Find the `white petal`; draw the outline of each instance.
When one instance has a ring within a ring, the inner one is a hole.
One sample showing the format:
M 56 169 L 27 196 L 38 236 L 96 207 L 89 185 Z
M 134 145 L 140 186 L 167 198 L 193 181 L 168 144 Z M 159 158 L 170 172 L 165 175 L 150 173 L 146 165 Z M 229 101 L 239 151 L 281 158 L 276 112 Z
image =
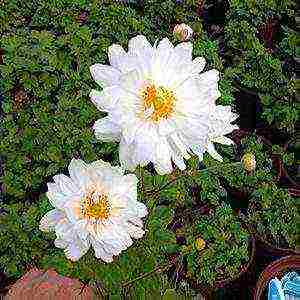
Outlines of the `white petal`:
M 65 218 L 65 216 L 63 212 L 59 210 L 55 209 L 54 209 L 45 214 L 41 220 L 39 225 L 39 229 L 42 231 L 52 231 L 54 230 L 57 223 L 59 223 L 60 220 Z
M 139 227 L 143 227 L 143 222 L 140 218 L 136 217 L 130 217 L 129 221 L 133 224 Z
M 121 212 L 122 218 L 130 220 L 132 218 L 141 218 L 145 217 L 148 213 L 147 208 L 144 204 L 138 201 L 133 201 L 135 202 L 130 201 L 129 203 L 128 201 L 126 208 L 122 209 Z
M 129 174 L 124 176 L 123 176 L 119 179 L 117 179 L 119 183 L 115 183 L 118 184 L 113 186 L 111 191 L 110 192 L 112 195 L 112 197 L 117 196 L 121 198 L 127 198 L 131 201 L 136 201 L 137 197 L 137 188 L 138 178 L 133 174 Z
M 68 196 L 61 192 L 59 186 L 55 183 L 49 183 L 47 184 L 48 190 L 46 193 L 46 195 L 50 202 L 52 206 L 53 206 L 59 209 L 63 207 L 66 202 L 67 200 L 68 202 Z
M 137 68 L 137 67 L 139 63 L 136 56 L 131 56 L 133 55 L 125 54 L 118 62 L 118 69 L 122 72 L 120 73 L 125 74 L 132 71 Z
M 108 49 L 108 53 L 110 65 L 118 69 L 120 69 L 120 67 L 122 63 L 122 59 L 126 54 L 125 50 L 121 46 L 117 44 L 112 44 Z
M 145 80 L 143 77 L 143 73 L 141 67 L 137 66 L 136 67 L 133 71 L 132 69 L 131 71 L 121 75 L 120 80 L 120 86 L 125 90 L 131 93 L 136 96 L 140 96 L 139 95 L 140 90 L 143 85 Z
M 67 176 L 63 174 L 58 174 L 60 175 L 55 175 L 53 178 L 55 182 L 59 187 L 61 191 L 62 192 L 66 195 L 72 196 L 72 195 L 77 193 L 79 191 L 79 187 Z
M 206 149 L 204 148 L 206 147 L 203 147 L 197 144 L 192 144 L 191 143 L 190 148 L 193 152 L 195 154 L 199 157 L 199 161 L 202 161 L 203 159 L 203 155 Z
M 131 237 L 137 239 L 142 238 L 145 233 L 145 231 L 141 228 L 129 222 L 128 223 L 128 231 Z
M 112 86 L 106 88 L 102 91 L 100 92 L 96 90 L 92 90 L 89 95 L 91 99 L 91 100 L 100 111 L 103 111 L 108 112 L 115 107 L 116 103 L 118 102 L 121 97 L 125 97 L 127 96 L 122 89 L 118 86 Z
M 213 142 L 214 142 L 226 145 L 231 145 L 235 143 L 230 139 L 226 137 L 222 136 L 217 137 L 213 138 Z
M 169 50 L 173 50 L 174 48 L 173 44 L 170 42 L 168 38 L 163 38 L 165 39 L 162 39 L 159 43 L 157 47 L 157 51 L 158 50 L 163 53 L 164 52 Z
M 179 44 L 174 48 L 174 52 L 179 54 L 182 60 L 182 62 L 186 63 L 191 61 L 192 59 L 192 54 L 193 46 L 191 42 L 183 42 Z
M 219 155 L 215 149 L 214 145 L 211 143 L 209 143 L 207 149 L 207 151 L 214 159 L 219 161 L 222 162 L 223 160 L 222 156 L 220 154 Z
M 77 221 L 81 218 L 82 218 L 82 211 L 81 202 L 81 198 L 75 198 L 75 199 L 66 203 L 64 207 L 64 211 L 67 217 L 67 218 L 71 223 L 76 224 Z M 82 197 L 84 196 L 83 194 Z
M 66 249 L 64 250 L 66 257 L 72 261 L 76 261 L 80 259 L 84 254 L 86 254 L 89 248 L 84 244 L 77 238 L 69 244 L 68 245 Z
M 137 213 L 137 217 L 140 218 L 145 217 L 148 213 L 147 208 L 143 203 L 136 201 L 135 204 Z
M 129 53 L 133 55 L 139 55 L 143 56 L 148 53 L 152 52 L 152 47 L 150 43 L 148 41 L 145 36 L 141 35 L 137 35 L 139 36 L 134 37 L 129 40 L 128 49 Z
M 119 80 L 121 74 L 120 71 L 115 68 L 111 66 L 100 64 L 95 64 L 90 67 L 90 71 L 93 78 L 98 84 L 104 88 L 110 86 L 117 84 L 118 84 Z
M 61 219 L 57 224 L 56 223 L 55 230 L 57 237 L 62 239 L 68 242 L 72 242 L 73 240 L 76 236 L 76 232 L 74 230 L 74 226 L 66 219 L 68 218 L 63 218 L 65 219 Z
M 155 156 L 156 158 L 154 162 L 154 166 L 158 174 L 162 175 L 167 174 L 172 172 L 173 170 L 171 162 L 171 152 L 170 147 L 165 138 L 161 138 L 160 142 L 155 145 Z
M 119 126 L 115 123 L 114 123 L 110 117 L 106 117 L 96 121 L 93 127 L 95 134 L 96 138 L 104 142 L 120 141 L 121 130 Z
M 188 147 L 185 143 L 183 138 L 176 132 L 171 134 L 169 140 L 170 140 L 174 143 L 172 143 L 173 147 L 172 147 L 175 152 L 176 153 L 178 153 L 181 157 L 182 155 L 185 159 L 189 159 L 190 157 L 190 156 L 187 151 L 188 151 Z
M 172 118 L 167 118 L 169 119 L 163 119 L 159 122 L 158 127 L 158 131 L 161 136 L 164 136 L 169 135 L 176 130 L 176 125 Z
M 203 71 L 204 68 L 206 64 L 206 62 L 205 58 L 201 57 L 197 57 L 193 60 L 192 65 L 193 67 L 191 71 L 193 74 L 197 74 Z
M 87 177 L 86 179 L 87 173 L 87 164 L 83 161 L 79 159 L 72 159 L 69 165 L 68 169 L 71 179 L 75 182 L 81 187 L 85 187 L 87 183 Z
M 207 85 L 210 83 L 217 82 L 219 79 L 219 71 L 213 69 L 199 75 L 199 80 L 203 82 Z
M 99 159 L 99 160 L 93 162 L 89 164 L 89 170 L 96 171 L 100 173 L 103 173 L 103 175 L 110 177 L 122 175 L 124 174 L 124 169 L 118 166 L 111 166 L 111 164 L 109 163 Z
M 80 238 L 83 243 L 87 245 L 89 241 L 88 221 L 84 220 L 77 221 L 75 225 L 74 226 L 74 231 L 76 231 L 77 236 Z
M 103 244 L 95 241 L 93 242 L 92 243 L 95 252 L 95 256 L 98 258 L 102 259 L 105 262 L 109 263 L 113 261 L 113 255 L 110 253 L 106 252 L 106 250 L 104 248 Z
M 56 238 L 54 242 L 55 247 L 62 249 L 64 249 L 68 246 L 68 242 L 67 242 L 64 240 L 60 238 Z
M 173 154 L 172 156 L 172 160 L 177 167 L 181 170 L 185 170 L 186 168 L 186 167 L 183 157 L 179 155 Z
M 127 144 L 122 138 L 119 147 L 119 160 L 122 167 L 124 167 L 124 169 L 133 171 L 135 169 L 136 165 L 137 164 L 133 161 L 132 157 L 135 149 L 133 144 Z

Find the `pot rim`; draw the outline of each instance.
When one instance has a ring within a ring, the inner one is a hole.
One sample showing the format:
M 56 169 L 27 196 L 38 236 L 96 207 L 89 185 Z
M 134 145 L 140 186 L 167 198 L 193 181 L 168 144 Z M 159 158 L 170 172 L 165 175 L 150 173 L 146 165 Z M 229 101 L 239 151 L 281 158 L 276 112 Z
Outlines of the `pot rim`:
M 254 293 L 253 300 L 260 300 L 263 293 L 270 279 L 274 278 L 276 276 L 281 276 L 284 271 L 290 269 L 300 269 L 300 257 L 299 253 L 296 255 L 291 255 L 283 257 L 273 262 L 266 267 L 260 275 L 258 281 L 257 281 Z

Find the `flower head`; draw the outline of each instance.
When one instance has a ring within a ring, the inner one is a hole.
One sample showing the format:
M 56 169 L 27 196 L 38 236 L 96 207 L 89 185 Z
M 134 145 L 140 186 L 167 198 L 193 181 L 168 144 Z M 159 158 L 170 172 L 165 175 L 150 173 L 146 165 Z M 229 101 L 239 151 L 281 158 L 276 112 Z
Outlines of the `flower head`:
M 201 158 L 210 144 L 209 136 L 214 120 L 210 115 L 213 111 L 218 112 L 215 102 L 220 95 L 218 88 L 219 73 L 214 69 L 201 74 L 205 66 L 205 58 L 199 57 L 192 59 L 192 43 L 188 42 L 181 43 L 174 47 L 167 38 L 152 46 L 144 36 L 140 35 L 130 39 L 127 52 L 120 46 L 115 44 L 109 47 L 108 52 L 110 65 L 95 64 L 90 68 L 93 79 L 104 88 L 101 92 L 92 89 L 90 95 L 91 99 L 99 110 L 107 112 L 108 116 L 97 121 L 94 126 L 95 134 L 97 138 L 103 141 L 120 141 L 119 152 L 119 158 L 122 166 L 129 170 L 135 169 L 137 165 L 145 166 L 151 161 L 159 174 L 172 173 L 172 162 L 182 170 L 186 168 L 184 159 L 188 159 L 193 152 Z M 225 119 L 230 119 L 231 113 Z
M 57 237 L 55 241 L 56 247 L 64 249 L 66 255 L 68 259 L 75 261 L 85 254 L 91 246 L 94 248 L 96 257 L 101 259 L 106 262 L 111 262 L 114 255 L 119 255 L 121 251 L 126 249 L 132 245 L 132 238 L 138 239 L 142 237 L 144 233 L 142 218 L 146 216 L 147 212 L 145 205 L 137 201 L 137 179 L 135 175 L 123 175 L 123 170 L 118 167 L 112 167 L 110 164 L 100 160 L 87 165 L 81 160 L 73 159 L 69 166 L 70 178 L 62 174 L 54 176 L 54 183 L 48 183 L 48 189 L 47 196 L 50 202 L 55 208 L 47 213 L 40 222 L 40 229 L 43 231 L 55 231 Z

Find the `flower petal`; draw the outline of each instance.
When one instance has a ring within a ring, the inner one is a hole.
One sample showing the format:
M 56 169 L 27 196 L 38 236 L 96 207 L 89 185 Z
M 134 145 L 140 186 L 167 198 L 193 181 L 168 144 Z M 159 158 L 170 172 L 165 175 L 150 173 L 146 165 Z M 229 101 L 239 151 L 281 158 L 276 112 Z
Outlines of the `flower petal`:
M 110 117 L 106 117 L 96 121 L 93 127 L 95 134 L 96 138 L 104 142 L 120 141 L 121 130 L 119 126 L 115 123 L 114 123 Z
M 119 147 L 119 160 L 122 167 L 127 170 L 134 170 L 136 166 L 136 164 L 132 159 L 134 151 L 135 151 L 134 144 L 128 144 L 122 139 L 121 139 Z
M 232 145 L 235 143 L 232 140 L 228 138 L 223 136 L 221 136 L 213 138 L 213 142 L 214 142 L 226 145 Z
M 68 221 L 67 218 L 63 218 L 65 219 L 62 219 L 56 224 L 55 229 L 56 234 L 58 238 L 62 239 L 70 243 L 70 242 L 74 241 L 73 240 L 76 236 L 76 231 L 75 233 L 73 224 Z
M 65 249 L 68 245 L 68 243 L 64 240 L 60 238 L 56 238 L 54 242 L 55 247 L 62 249 Z
M 116 182 L 112 182 L 112 189 L 110 192 L 113 198 L 114 197 L 116 196 L 122 198 L 126 198 L 130 201 L 136 201 L 137 197 L 137 188 L 138 178 L 133 174 L 130 174 L 123 176 L 120 178 L 116 178 Z
M 100 243 L 100 242 L 93 239 L 92 241 L 92 245 L 94 249 L 96 257 L 102 259 L 104 262 L 109 263 L 113 261 L 113 255 L 105 250 L 104 245 L 105 244 Z
M 90 67 L 90 71 L 93 78 L 100 86 L 104 88 L 110 86 L 117 84 L 118 84 L 121 73 L 120 71 L 115 68 L 111 66 L 100 64 L 95 64 Z
M 153 49 L 151 45 L 148 41 L 146 37 L 142 35 L 137 35 L 139 36 L 134 37 L 129 40 L 128 47 L 128 52 L 133 55 L 142 56 L 144 59 L 145 57 L 144 56 L 148 54 L 149 55 L 152 53 Z
M 211 143 L 209 143 L 207 147 L 207 151 L 214 159 L 219 161 L 222 162 L 223 162 L 223 159 L 221 155 L 217 153 L 217 151 L 215 149 L 214 145 Z
M 70 196 L 78 192 L 79 191 L 79 187 L 67 176 L 63 174 L 58 174 L 60 175 L 55 175 L 53 178 L 55 182 L 59 187 L 61 192 L 62 192 L 66 195 L 68 195 Z
M 131 237 L 137 239 L 142 238 L 145 233 L 145 231 L 141 228 L 129 222 L 128 223 L 128 231 Z
M 89 244 L 88 246 L 81 242 L 81 240 L 77 238 L 70 243 L 68 245 L 66 249 L 64 250 L 66 257 L 72 261 L 76 261 L 80 259 L 84 254 L 86 254 L 89 249 Z
M 120 65 L 121 67 L 123 57 L 127 54 L 126 53 L 125 50 L 121 46 L 117 44 L 112 44 L 108 49 L 109 63 L 110 61 L 111 66 L 120 70 Z
M 88 168 L 87 164 L 83 161 L 79 159 L 75 159 L 73 158 L 70 163 L 68 169 L 71 179 L 75 182 L 81 187 L 85 187 L 87 184 L 87 180 L 88 180 L 87 176 Z
M 65 216 L 63 212 L 59 210 L 55 209 L 54 209 L 44 215 L 40 222 L 39 227 L 40 230 L 43 231 L 52 231 L 54 230 L 57 223 L 59 223 L 60 220 L 65 218 Z
M 101 111 L 109 112 L 112 108 L 113 109 L 121 97 L 125 97 L 128 95 L 121 90 L 119 86 L 113 86 L 105 88 L 102 92 L 101 90 L 101 92 L 94 90 L 91 91 L 89 97 L 90 95 L 91 100 L 97 108 Z
M 193 44 L 190 42 L 183 42 L 179 44 L 174 48 L 174 52 L 180 55 L 182 62 L 185 63 L 191 62 L 192 58 Z
M 156 144 L 155 151 L 155 156 L 156 158 L 154 162 L 154 166 L 157 172 L 157 173 L 161 175 L 171 173 L 173 169 L 172 167 L 171 160 L 171 154 L 170 147 L 165 138 L 161 138 L 160 142 Z

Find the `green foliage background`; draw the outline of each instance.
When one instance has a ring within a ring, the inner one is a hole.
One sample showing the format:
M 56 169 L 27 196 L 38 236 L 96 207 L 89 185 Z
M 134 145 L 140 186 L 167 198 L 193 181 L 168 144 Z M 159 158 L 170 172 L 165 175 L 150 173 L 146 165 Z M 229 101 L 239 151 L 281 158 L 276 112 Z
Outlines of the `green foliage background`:
M 272 155 L 280 148 L 269 149 L 262 143 L 258 143 L 255 134 L 243 139 L 239 147 L 216 146 L 224 158 L 224 163 L 215 162 L 208 154 L 200 164 L 196 158 L 189 159 L 187 170 L 166 176 L 155 175 L 148 169 L 138 169 L 136 173 L 140 180 L 139 197 L 151 210 L 145 226 L 148 231 L 145 237 L 121 255 L 113 264 L 107 265 L 95 260 L 92 250 L 78 262 L 72 263 L 66 260 L 62 251 L 53 247 L 53 235 L 41 233 L 38 229 L 39 220 L 51 208 L 44 194 L 47 184 L 56 173 L 64 173 L 72 157 L 79 157 L 88 162 L 101 158 L 114 164 L 118 163 L 118 145 L 114 143 L 102 143 L 96 140 L 91 128 L 95 121 L 105 115 L 96 109 L 89 99 L 88 94 L 92 88 L 98 88 L 90 76 L 89 67 L 95 63 L 107 63 L 107 49 L 113 43 L 119 43 L 126 48 L 130 38 L 138 34 L 144 34 L 152 43 L 167 36 L 173 43 L 177 43 L 171 32 L 175 24 L 185 22 L 194 28 L 193 47 L 193 56 L 204 56 L 207 61 L 206 70 L 216 68 L 222 73 L 219 88 L 222 95 L 218 100 L 218 104 L 233 105 L 235 90 L 242 88 L 258 94 L 263 109 L 262 118 L 287 134 L 293 133 L 295 124 L 298 119 L 299 104 L 295 100 L 295 74 L 283 68 L 284 64 L 296 55 L 297 36 L 283 20 L 291 17 L 293 4 L 289 1 L 275 1 L 233 0 L 229 2 L 225 23 L 225 55 L 221 55 L 221 43 L 205 30 L 204 17 L 197 15 L 197 1 L 172 1 L 144 0 L 142 5 L 137 1 L 129 1 L 128 5 L 108 1 L 60 0 L 47 1 L 41 0 L 33 1 L 1 0 L 0 5 L 0 55 L 4 62 L 0 66 L 0 168 L 1 202 L 0 219 L 0 270 L 13 279 L 17 279 L 32 265 L 44 268 L 53 267 L 61 274 L 76 277 L 86 283 L 101 282 L 104 293 L 118 297 L 134 293 L 137 298 L 146 293 L 161 296 L 159 291 L 175 287 L 159 272 L 154 272 L 142 279 L 135 280 L 139 276 L 166 265 L 170 262 L 167 255 L 178 254 L 180 259 L 187 257 L 189 271 L 198 273 L 194 278 L 214 286 L 220 268 L 225 267 L 224 276 L 230 278 L 236 274 L 249 257 L 249 234 L 240 229 L 239 219 L 233 210 L 241 205 L 227 190 L 233 189 L 245 191 L 264 206 L 273 210 L 268 214 L 256 206 L 242 219 L 252 223 L 258 233 L 272 232 L 276 241 L 281 231 L 290 248 L 295 246 L 295 227 L 297 214 L 293 198 L 282 188 L 277 186 L 275 167 L 270 163 Z M 176 243 L 176 233 L 167 227 L 176 217 L 176 211 L 190 209 L 199 204 L 207 203 L 212 213 L 196 221 L 194 216 L 182 232 L 191 246 L 201 231 L 210 242 L 209 247 L 201 255 L 193 248 Z M 271 52 L 262 36 L 262 27 L 272 16 L 279 19 L 279 33 Z M 233 236 L 233 244 L 240 249 L 238 253 L 224 247 L 225 242 L 214 229 L 203 225 L 208 219 L 214 224 L 223 224 L 225 233 Z M 257 161 L 257 169 L 250 173 L 245 171 L 240 164 L 241 155 L 248 152 L 254 153 Z M 279 155 L 287 165 L 293 165 L 293 157 L 281 151 Z M 283 213 L 290 217 L 284 225 L 277 217 Z M 190 191 L 195 186 L 198 191 L 195 197 Z M 227 219 L 232 220 L 232 226 L 226 226 Z M 125 288 L 124 283 L 134 280 Z

